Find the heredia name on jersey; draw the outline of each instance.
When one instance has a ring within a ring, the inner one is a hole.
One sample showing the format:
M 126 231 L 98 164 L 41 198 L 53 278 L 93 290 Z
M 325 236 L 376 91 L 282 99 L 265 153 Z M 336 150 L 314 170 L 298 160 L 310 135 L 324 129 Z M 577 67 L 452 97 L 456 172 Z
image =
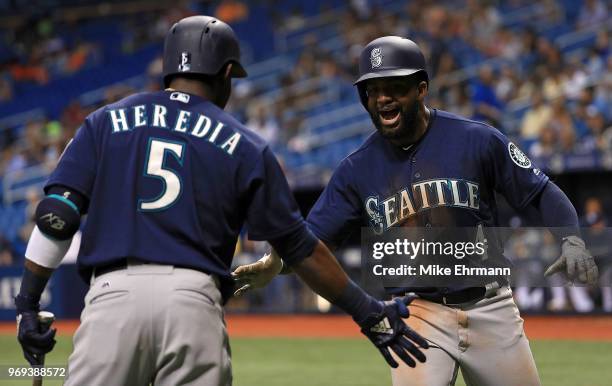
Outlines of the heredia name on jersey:
M 149 126 L 168 129 L 195 137 L 204 139 L 211 143 L 216 145 L 230 155 L 233 154 L 241 138 L 241 134 L 233 131 L 229 137 L 223 136 L 219 137 L 225 124 L 219 121 L 215 121 L 205 115 L 199 113 L 196 118 L 190 111 L 178 110 L 176 121 L 172 125 L 168 125 L 167 118 L 168 111 L 166 106 L 158 104 L 143 105 L 145 104 L 129 108 L 113 109 L 108 111 L 113 134 L 132 131 L 132 130 Z M 131 116 L 128 120 L 128 110 Z
M 479 184 L 467 180 L 442 178 L 419 182 L 414 184 L 409 188 L 402 189 L 391 196 L 380 200 L 378 196 L 370 196 L 365 201 L 365 208 L 370 220 L 370 225 L 378 235 L 389 228 L 402 223 L 406 219 L 426 210 L 440 206 L 463 208 L 471 210 L 479 210 Z

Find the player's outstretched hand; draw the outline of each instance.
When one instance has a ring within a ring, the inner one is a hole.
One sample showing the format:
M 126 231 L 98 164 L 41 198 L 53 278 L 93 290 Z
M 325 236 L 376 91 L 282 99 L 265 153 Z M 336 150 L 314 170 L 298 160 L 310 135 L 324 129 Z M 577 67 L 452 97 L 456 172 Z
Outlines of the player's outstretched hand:
M 564 238 L 562 245 L 562 252 L 560 257 L 545 271 L 544 276 L 548 276 L 558 272 L 566 272 L 568 279 L 572 282 L 579 282 L 583 284 L 592 285 L 597 284 L 598 276 L 598 269 L 593 257 L 586 248 L 585 243 L 582 239 L 576 236 L 571 236 Z
M 254 263 L 237 267 L 232 273 L 232 277 L 236 288 L 234 295 L 239 296 L 252 289 L 265 287 L 281 270 L 283 266 L 280 258 L 276 253 L 272 252 L 265 255 L 259 260 Z
M 398 364 L 392 356 L 389 350 L 391 350 L 404 362 L 411 367 L 416 367 L 415 357 L 421 363 L 426 362 L 426 356 L 420 349 L 426 349 L 430 346 L 427 341 L 413 330 L 406 325 L 402 318 L 409 318 L 409 311 L 407 305 L 417 297 L 412 295 L 408 295 L 385 302 L 377 302 L 380 306 L 380 310 L 372 312 L 364 319 L 360 321 L 356 321 L 361 328 L 361 330 L 378 349 L 391 367 L 397 368 Z
M 22 347 L 25 359 L 33 366 L 41 365 L 43 356 L 52 350 L 56 342 L 54 338 L 56 333 L 56 329 L 43 330 L 38 319 L 38 312 L 34 310 L 22 311 L 17 317 L 18 331 L 18 340 Z

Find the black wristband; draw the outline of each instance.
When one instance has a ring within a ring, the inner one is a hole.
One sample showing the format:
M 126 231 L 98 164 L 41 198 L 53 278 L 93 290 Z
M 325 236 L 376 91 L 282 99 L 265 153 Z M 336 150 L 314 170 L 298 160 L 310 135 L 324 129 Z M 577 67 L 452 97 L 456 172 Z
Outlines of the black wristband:
M 372 311 L 379 311 L 383 308 L 378 305 L 378 301 L 368 294 L 360 287 L 350 280 L 342 293 L 333 303 L 340 308 L 353 317 L 353 318 L 358 324 L 365 320 Z
M 34 273 L 30 270 L 28 268 L 24 268 L 24 271 L 21 283 L 19 295 L 25 298 L 30 300 L 35 303 L 38 303 L 45 288 L 49 279 L 49 277 L 38 275 Z

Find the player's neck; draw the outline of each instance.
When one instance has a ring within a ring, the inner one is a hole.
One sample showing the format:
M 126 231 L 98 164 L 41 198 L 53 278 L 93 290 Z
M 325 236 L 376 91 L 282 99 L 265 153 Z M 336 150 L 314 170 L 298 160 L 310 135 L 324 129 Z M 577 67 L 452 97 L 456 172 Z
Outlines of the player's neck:
M 202 82 L 179 78 L 172 81 L 167 90 L 184 92 L 185 93 L 198 96 L 204 99 L 212 101 L 214 100 L 214 94 L 212 90 L 209 86 Z

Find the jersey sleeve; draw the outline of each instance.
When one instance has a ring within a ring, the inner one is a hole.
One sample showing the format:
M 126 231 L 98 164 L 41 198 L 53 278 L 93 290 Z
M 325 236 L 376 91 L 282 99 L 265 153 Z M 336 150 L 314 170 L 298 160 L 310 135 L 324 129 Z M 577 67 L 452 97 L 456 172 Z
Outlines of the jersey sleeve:
M 92 128 L 91 115 L 78 130 L 75 136 L 66 146 L 55 169 L 51 175 L 45 186 L 45 192 L 53 185 L 62 185 L 74 189 L 90 199 L 96 174 L 97 166 L 97 152 Z
M 490 134 L 484 150 L 484 163 L 489 179 L 493 181 L 494 190 L 503 195 L 511 206 L 517 210 L 525 208 L 544 187 L 549 179 L 540 169 L 536 168 L 528 157 L 519 148 L 516 144 L 510 141 L 503 134 L 496 130 L 491 128 L 491 134 Z
M 327 186 L 311 210 L 307 218 L 307 222 L 311 230 L 319 239 L 336 246 L 341 245 L 355 229 L 359 228 L 361 221 L 361 203 L 356 190 L 351 183 L 351 165 L 349 160 L 345 159 L 338 167 L 335 171 Z
M 267 240 L 276 239 L 294 231 L 300 227 L 305 227 L 305 223 L 282 170 L 274 154 L 267 146 L 262 152 L 262 156 L 253 168 L 247 178 L 248 192 L 251 198 L 247 212 L 247 227 L 250 240 Z

